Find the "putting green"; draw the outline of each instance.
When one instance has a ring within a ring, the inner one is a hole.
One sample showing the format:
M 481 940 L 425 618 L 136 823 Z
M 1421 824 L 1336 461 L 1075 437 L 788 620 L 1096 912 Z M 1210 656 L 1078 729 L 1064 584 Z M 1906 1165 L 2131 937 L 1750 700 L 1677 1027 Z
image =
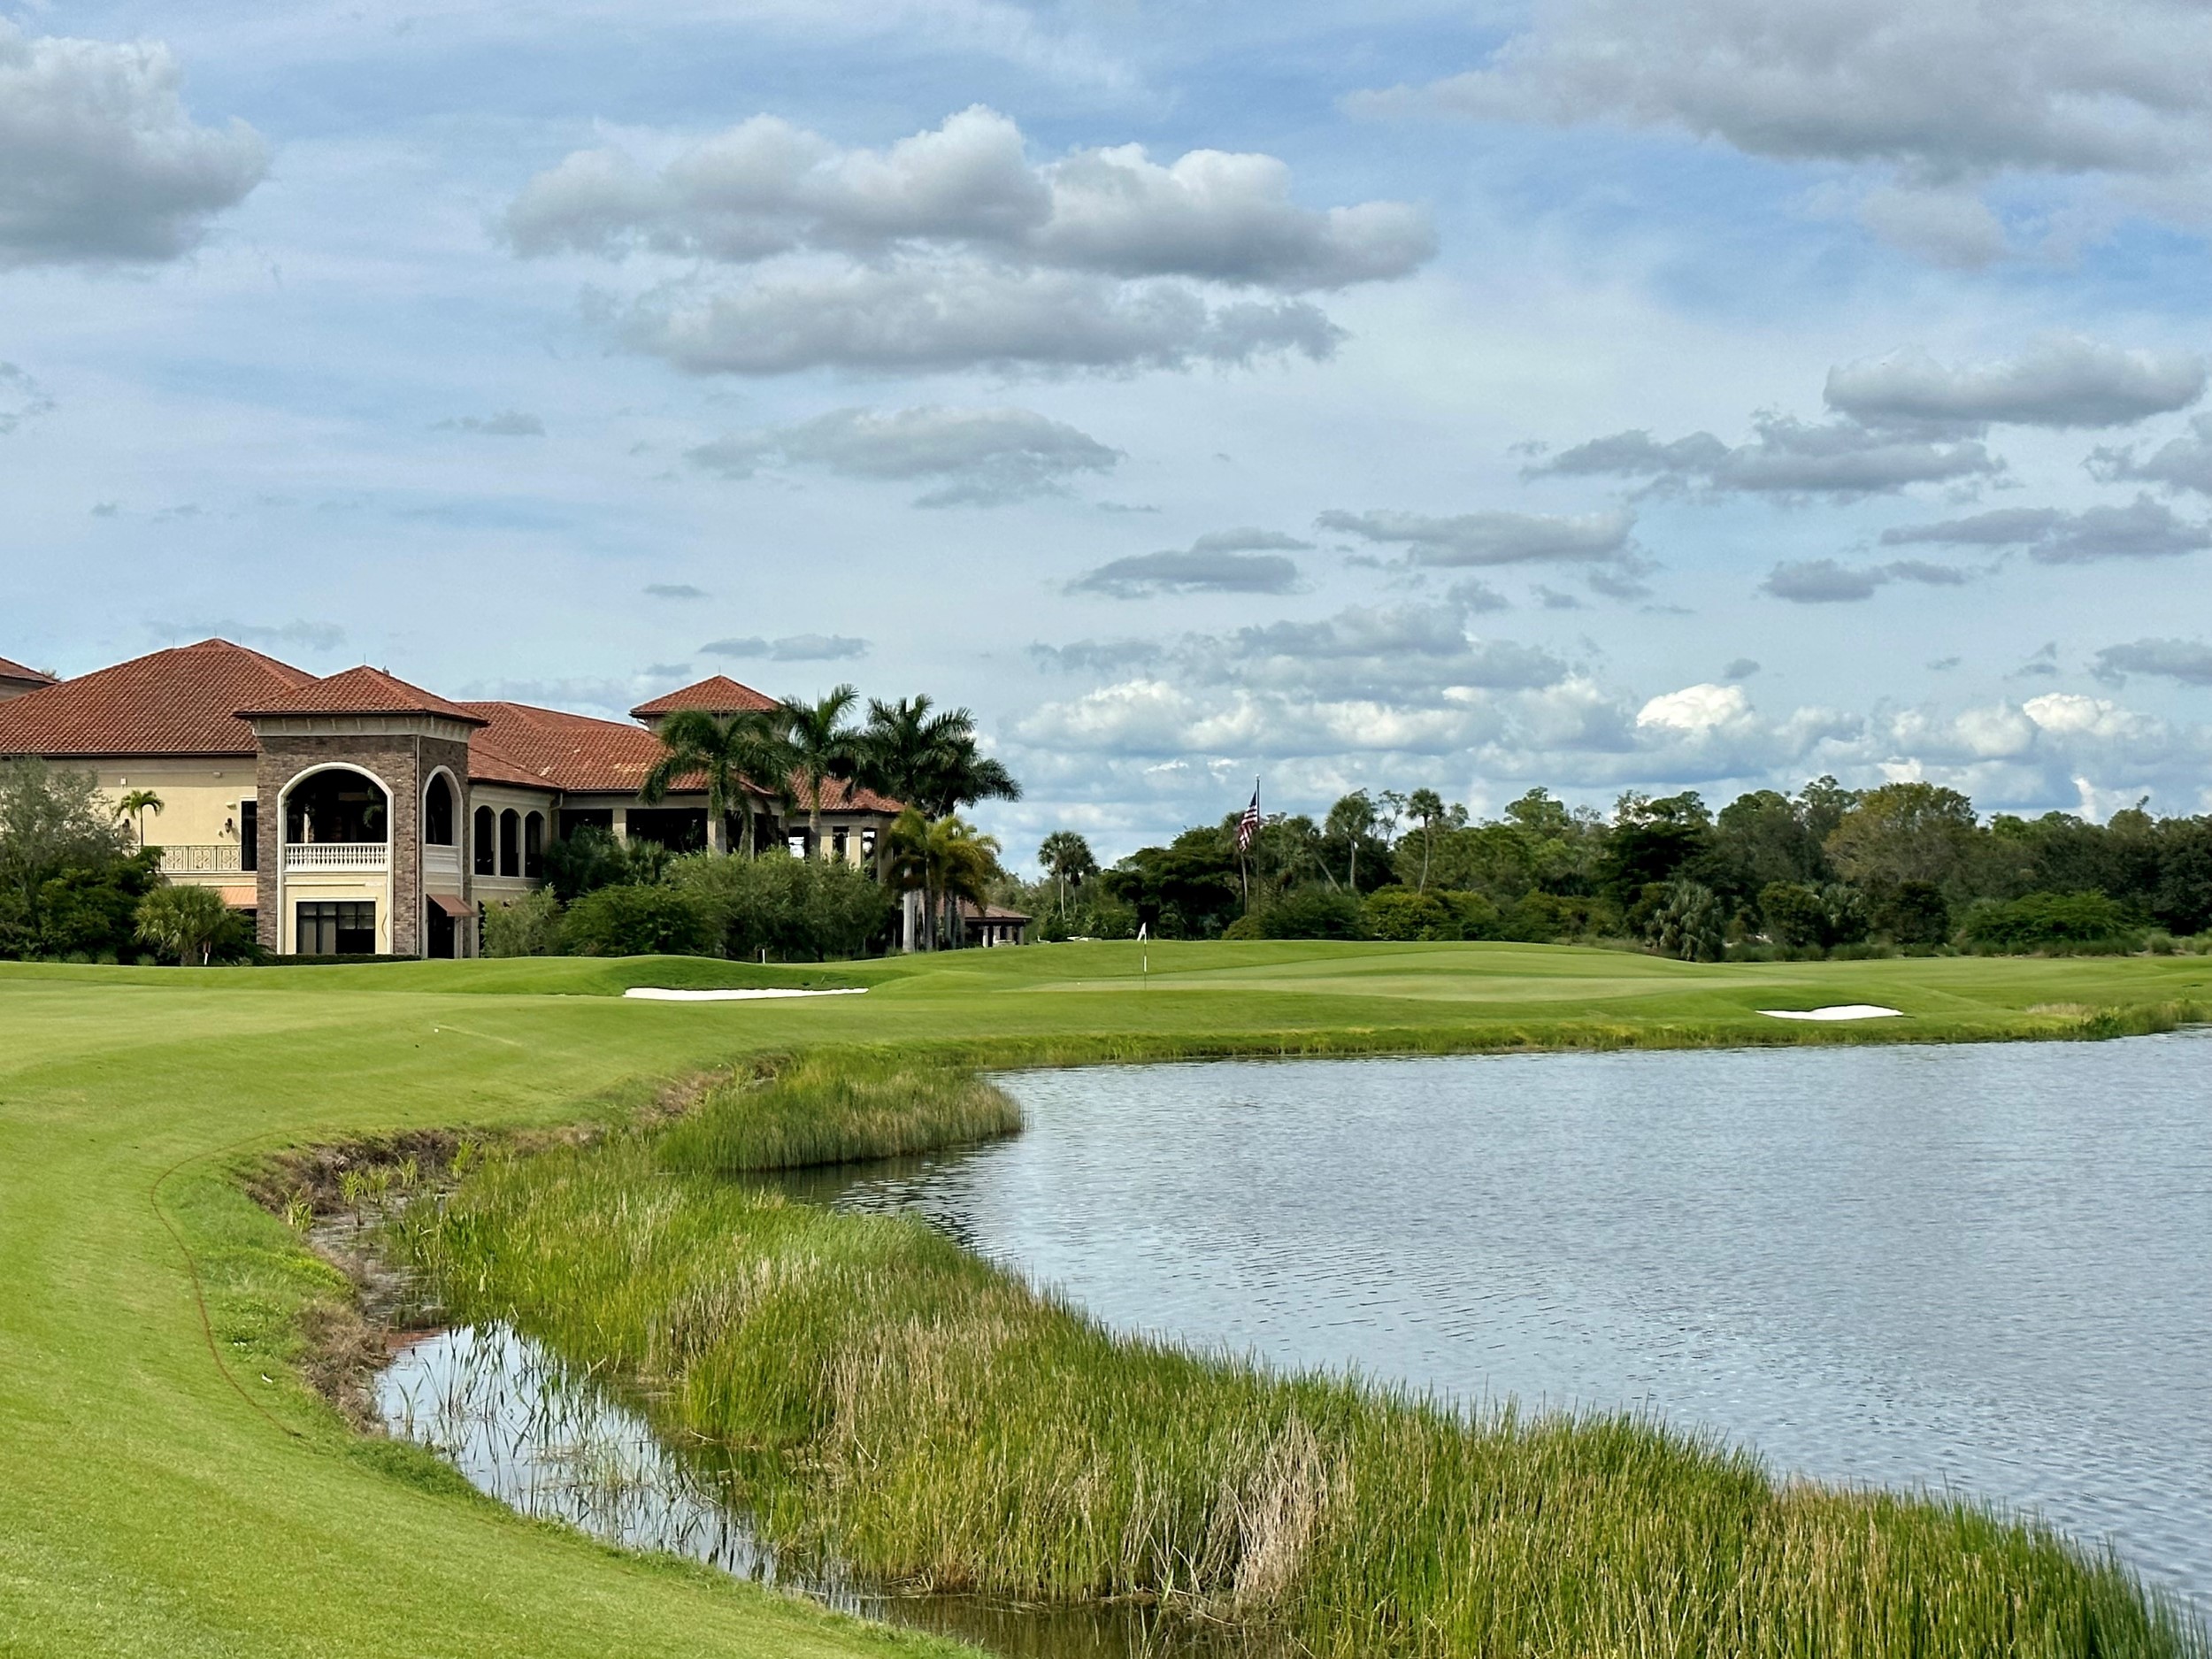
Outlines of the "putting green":
M 492 1655 L 950 1654 L 950 1647 L 849 1622 L 687 1566 L 613 1553 L 478 1499 L 424 1454 L 353 1437 L 288 1368 L 298 1307 L 336 1285 L 233 1185 L 234 1164 L 284 1143 L 422 1125 L 547 1124 L 628 1111 L 662 1080 L 757 1049 L 844 1042 L 955 1042 L 1007 1054 L 1073 1059 L 1177 1052 L 1617 1042 L 1866 1041 L 2066 1033 L 2082 1009 L 2212 1002 L 2212 962 L 2202 958 L 1919 961 L 1694 966 L 1616 953 L 1537 947 L 1153 943 L 1146 974 L 1134 944 L 1045 947 L 803 970 L 672 960 L 494 962 L 199 972 L 0 964 L 0 1655 Z M 632 986 L 868 985 L 865 996 L 687 1004 L 622 999 Z M 1901 1008 L 1908 1018 L 1827 1028 L 1769 1019 L 1755 1010 L 1855 1002 Z

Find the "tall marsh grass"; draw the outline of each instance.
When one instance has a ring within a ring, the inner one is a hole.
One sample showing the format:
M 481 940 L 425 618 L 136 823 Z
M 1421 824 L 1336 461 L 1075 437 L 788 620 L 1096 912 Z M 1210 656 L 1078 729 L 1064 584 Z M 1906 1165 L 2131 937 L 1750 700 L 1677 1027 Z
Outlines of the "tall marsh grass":
M 1023 1126 L 1020 1108 L 1013 1099 L 973 1070 L 948 1060 L 868 1052 L 844 1051 L 763 1060 L 707 1089 L 691 1111 L 659 1139 L 659 1153 L 671 1169 L 710 1173 L 763 1171 L 902 1156 L 1016 1133 Z
M 1140 1597 L 1272 1631 L 1317 1655 L 1532 1655 L 1684 1659 L 2068 1655 L 2208 1659 L 2206 1636 L 2108 1557 L 1968 1503 L 1778 1483 L 1750 1455 L 1634 1416 L 1470 1411 L 1328 1376 L 1279 1374 L 1118 1336 L 910 1218 L 846 1217 L 671 1168 L 642 1135 L 488 1163 L 441 1206 L 419 1205 L 399 1224 L 404 1246 L 463 1317 L 510 1317 L 575 1361 L 618 1364 L 678 1429 L 720 1441 L 750 1473 L 746 1499 L 779 1546 L 918 1588 L 1059 1599 Z M 670 1161 L 710 1163 L 757 1143 L 707 1117 L 677 1128 L 706 1148 Z

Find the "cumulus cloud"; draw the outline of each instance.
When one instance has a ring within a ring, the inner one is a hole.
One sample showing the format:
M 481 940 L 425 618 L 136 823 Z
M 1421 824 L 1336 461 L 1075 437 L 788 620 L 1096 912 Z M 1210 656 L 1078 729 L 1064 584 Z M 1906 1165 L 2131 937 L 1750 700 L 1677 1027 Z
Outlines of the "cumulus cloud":
M 2085 462 L 2092 475 L 2104 481 L 2139 481 L 2157 484 L 2170 490 L 2188 490 L 2212 496 L 2212 414 L 2194 417 L 2189 433 L 2171 439 L 2139 459 L 2132 449 L 2101 447 L 2093 451 Z
M 2212 686 L 2212 646 L 2198 641 L 2149 637 L 2099 649 L 2093 671 L 2100 679 L 2120 680 L 2130 673 L 2167 678 L 2194 686 Z
M 1966 189 L 1905 188 L 1892 183 L 1866 191 L 1855 209 L 1859 221 L 1878 239 L 1935 265 L 1959 270 L 1978 270 L 2006 257 L 2013 250 L 2004 223 L 1983 199 Z
M 1294 590 L 1299 576 L 1298 565 L 1284 552 L 1310 549 L 1311 544 L 1281 534 L 1253 527 L 1202 534 L 1189 548 L 1120 557 L 1093 570 L 1067 585 L 1070 593 L 1094 593 L 1123 599 L 1164 594 L 1201 592 L 1280 594 Z
M 849 407 L 785 426 L 725 436 L 687 452 L 692 462 L 731 478 L 749 478 L 764 464 L 817 468 L 844 477 L 901 481 L 933 480 L 936 486 L 917 499 L 917 506 L 992 505 L 1042 494 L 1065 492 L 1068 480 L 1079 473 L 1109 472 L 1122 454 L 1069 425 L 1025 409 L 1010 407 L 972 409 L 924 406 L 889 411 Z
M 1886 530 L 1880 538 L 1886 545 L 1922 543 L 2024 549 L 2033 560 L 2047 564 L 2090 563 L 2116 558 L 2173 557 L 2212 547 L 2212 525 L 2183 520 L 2168 506 L 2144 495 L 2124 506 L 2101 505 L 2077 511 L 2046 509 L 2013 509 Z
M 16 24 L 0 19 L 0 266 L 167 260 L 196 247 L 215 215 L 240 203 L 266 173 L 267 150 L 257 134 L 240 121 L 219 128 L 195 124 L 181 100 L 180 68 L 166 45 L 148 42 L 116 44 L 88 40 L 27 35 Z
M 2212 50 L 2212 15 L 2159 0 L 2123 0 L 2092 10 L 2062 0 L 1992 6 L 1980 0 L 1699 0 L 1658 8 L 1630 0 L 1550 0 L 1483 65 L 1425 86 L 1363 95 L 1354 105 L 1373 114 L 1426 111 L 1491 120 L 1614 125 L 1669 130 L 1772 159 L 1852 164 L 1886 171 L 1910 189 L 1948 191 L 2004 173 L 2117 177 L 2192 215 L 2202 211 L 2205 165 L 2212 155 L 2212 88 L 2201 71 Z M 1875 218 L 1902 218 L 1898 204 L 1881 204 Z
M 546 429 L 541 419 L 535 414 L 509 409 L 484 417 L 471 416 L 446 419 L 434 423 L 433 430 L 449 430 L 497 436 L 545 436 Z
M 846 660 L 864 656 L 870 648 L 867 640 L 816 634 L 802 634 L 770 640 L 757 636 L 733 637 L 710 641 L 698 648 L 701 654 L 735 658 L 756 658 L 780 662 L 805 662 Z
M 1618 511 L 1580 516 L 1556 516 L 1494 511 L 1445 517 L 1386 510 L 1360 512 L 1337 510 L 1323 512 L 1316 521 L 1321 528 L 1361 537 L 1373 543 L 1404 547 L 1412 564 L 1434 567 L 1486 567 L 1523 564 L 1608 564 L 1631 560 L 1633 515 Z
M 694 371 L 778 374 L 813 366 L 908 370 L 979 365 L 1105 369 L 1245 362 L 1267 352 L 1328 356 L 1341 335 L 1316 305 L 1290 296 L 1402 277 L 1432 257 L 1436 240 L 1425 213 L 1409 204 L 1380 201 L 1315 211 L 1293 200 L 1289 169 L 1275 157 L 1197 150 L 1162 165 L 1136 145 L 1088 149 L 1036 164 L 1013 120 L 977 105 L 885 149 L 846 148 L 772 116 L 756 116 L 654 169 L 614 148 L 579 151 L 529 182 L 506 212 L 505 233 L 518 253 L 652 257 L 706 266 L 706 276 L 672 276 L 637 303 L 626 327 L 631 343 Z
M 1527 467 L 1529 476 L 1614 476 L 1644 479 L 1655 488 L 1766 495 L 1784 499 L 1823 498 L 1841 501 L 1899 491 L 1915 484 L 1959 481 L 1995 475 L 2005 466 L 1979 442 L 1873 429 L 1851 419 L 1815 425 L 1773 412 L 1755 415 L 1751 442 L 1732 447 L 1707 431 L 1662 442 L 1646 430 L 1629 430 L 1590 441 Z
M 35 379 L 13 363 L 0 362 L 0 436 L 14 433 L 21 424 L 50 411 L 55 407 L 54 401 Z
M 2046 337 L 2016 357 L 1946 366 L 1921 349 L 1904 350 L 1881 359 L 1838 365 L 1826 377 L 1825 401 L 1830 407 L 1866 425 L 1919 424 L 1978 429 L 1994 423 L 2064 428 L 2121 426 L 2185 407 L 2202 396 L 2208 377 L 2205 358 L 2194 354 L 2130 350 L 2070 335 Z

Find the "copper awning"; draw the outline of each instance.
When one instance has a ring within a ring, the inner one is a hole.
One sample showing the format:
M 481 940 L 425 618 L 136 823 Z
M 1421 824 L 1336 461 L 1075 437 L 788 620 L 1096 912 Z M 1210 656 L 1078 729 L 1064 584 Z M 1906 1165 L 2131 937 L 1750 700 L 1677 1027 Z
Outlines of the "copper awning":
M 432 902 L 450 917 L 459 919 L 473 918 L 477 914 L 477 907 L 473 902 L 457 895 L 434 893 L 427 895 Z

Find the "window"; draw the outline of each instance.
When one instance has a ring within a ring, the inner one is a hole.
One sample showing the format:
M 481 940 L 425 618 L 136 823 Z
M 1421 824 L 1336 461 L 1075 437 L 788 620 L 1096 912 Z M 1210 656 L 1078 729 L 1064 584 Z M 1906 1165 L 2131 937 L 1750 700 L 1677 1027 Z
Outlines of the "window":
M 334 842 L 354 844 L 384 842 L 388 818 L 384 791 L 370 777 L 346 768 L 331 768 L 305 777 L 290 789 L 286 798 L 286 841 L 291 845 Z
M 296 950 L 302 955 L 374 954 L 376 948 L 376 904 L 373 902 L 302 902 L 296 908 Z
M 861 832 L 861 852 L 864 860 L 872 862 L 875 856 L 878 842 L 878 832 L 873 827 L 864 827 Z
M 424 813 L 423 841 L 428 844 L 449 846 L 454 844 L 455 816 L 453 792 L 445 776 L 442 773 L 433 776 L 426 792 Z
M 792 856 L 803 859 L 809 857 L 809 839 L 807 832 L 790 832 L 787 836 L 787 847 Z
M 519 815 L 510 808 L 500 814 L 498 827 L 498 875 L 509 877 L 520 873 L 518 852 L 519 829 Z
M 254 872 L 257 870 L 258 828 L 257 824 L 257 798 L 248 798 L 239 803 L 240 866 L 242 872 Z
M 495 874 L 495 815 L 489 806 L 480 806 L 474 810 L 472 840 L 473 845 L 472 866 L 474 874 L 488 876 Z
M 545 818 L 541 813 L 532 812 L 523 821 L 523 852 L 522 872 L 525 876 L 535 879 L 542 876 L 542 856 Z
M 849 830 L 843 826 L 836 826 L 832 833 L 833 855 L 835 860 L 841 864 L 848 861 Z

